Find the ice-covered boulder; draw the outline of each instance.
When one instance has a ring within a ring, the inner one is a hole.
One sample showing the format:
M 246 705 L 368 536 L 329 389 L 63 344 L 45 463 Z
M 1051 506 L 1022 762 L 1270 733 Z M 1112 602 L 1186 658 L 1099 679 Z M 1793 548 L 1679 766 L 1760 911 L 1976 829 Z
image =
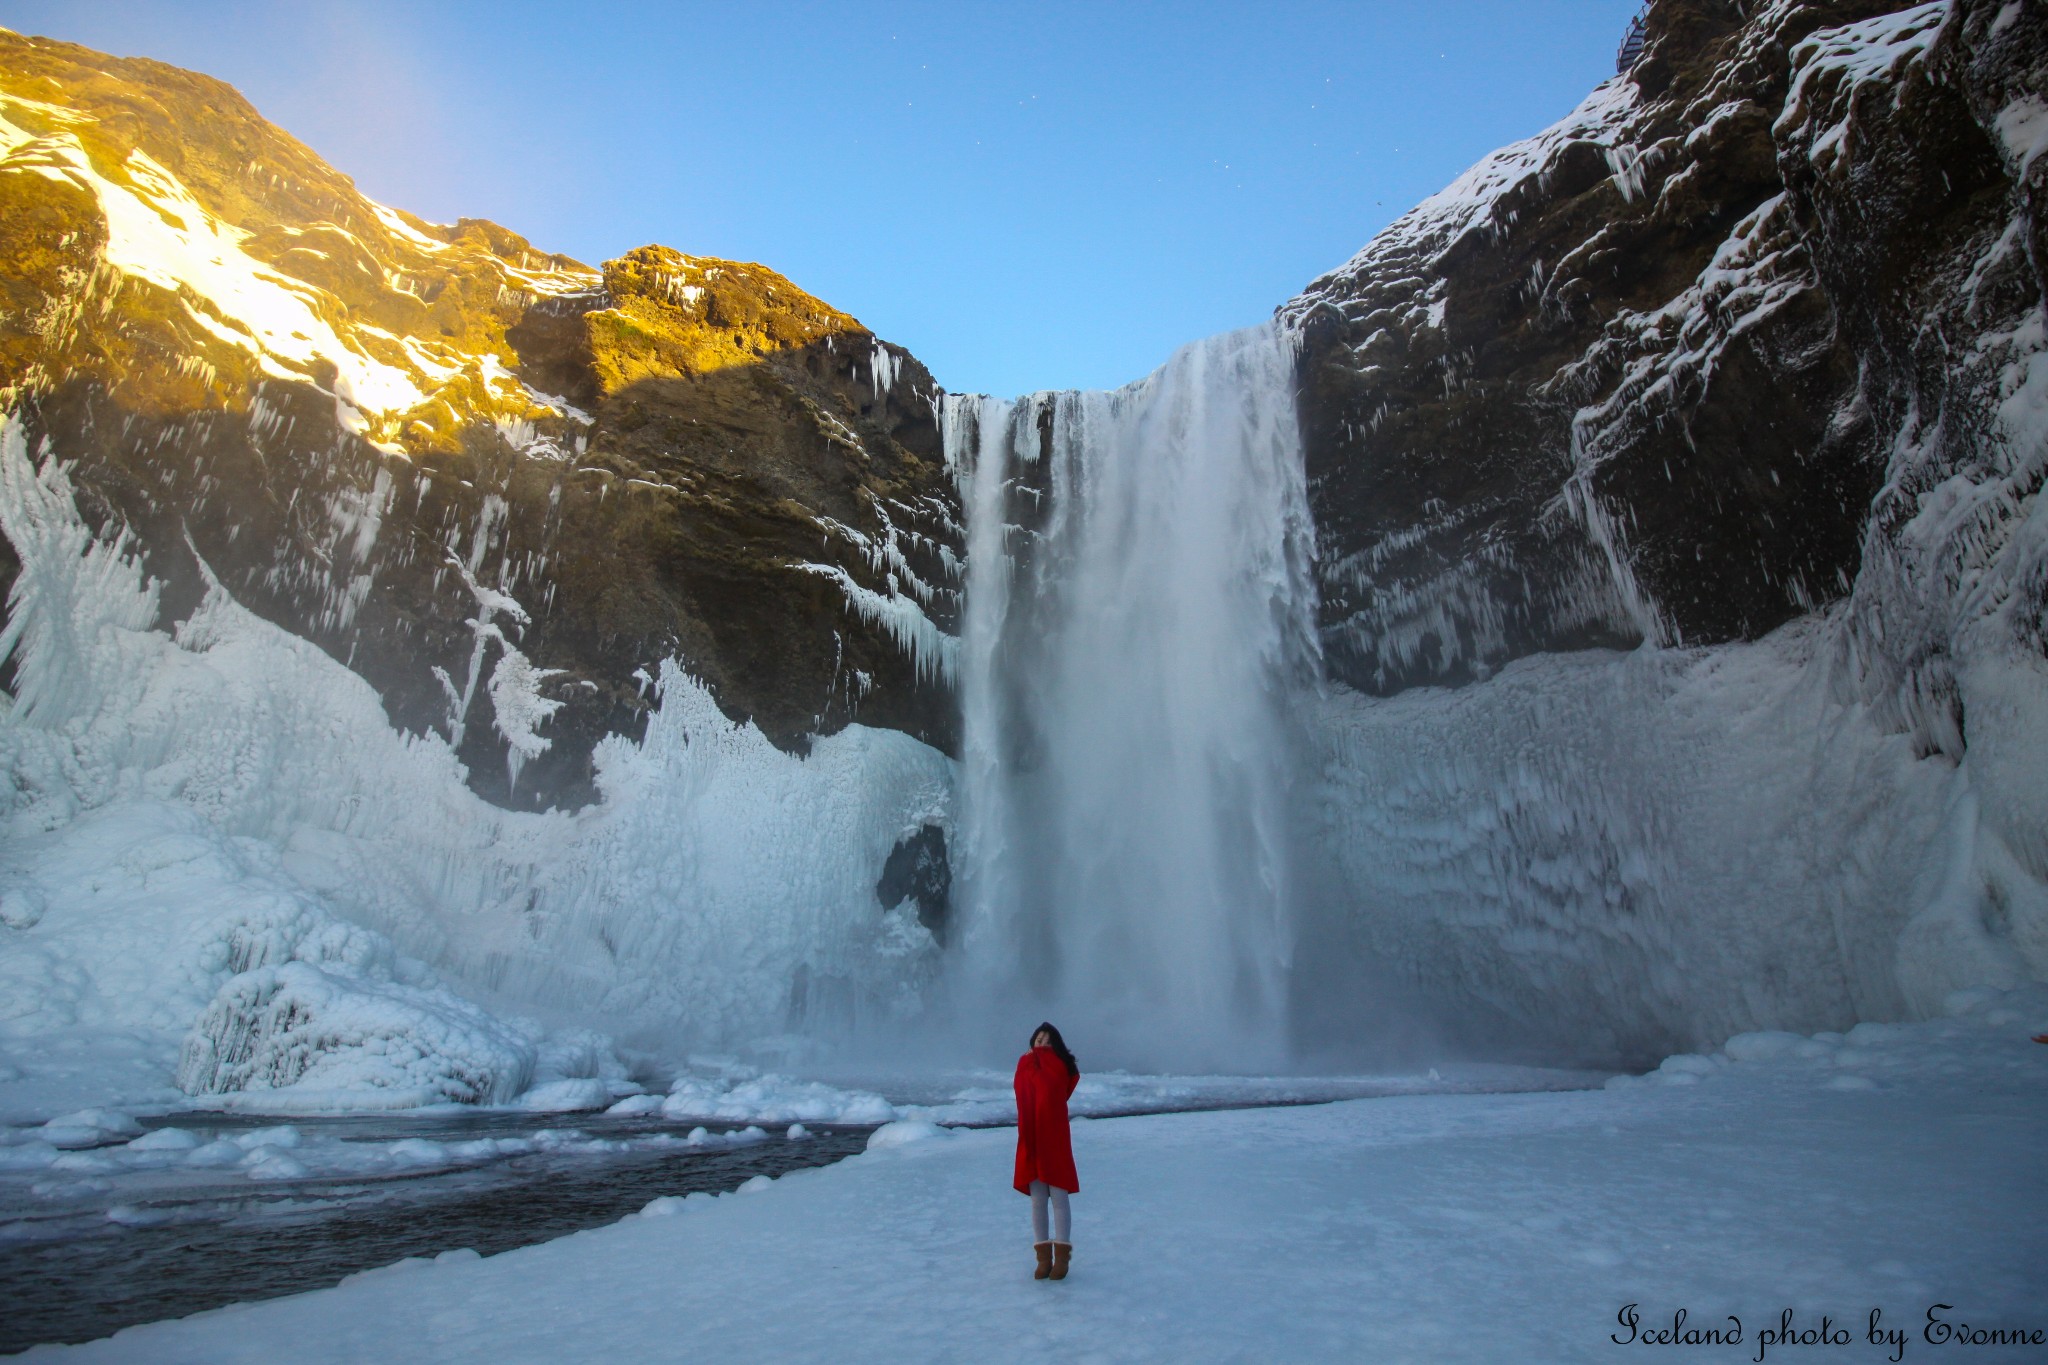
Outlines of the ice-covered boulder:
M 544 1082 L 533 1087 L 518 1097 L 519 1107 L 533 1112 L 550 1113 L 570 1113 L 608 1109 L 612 1102 L 611 1092 L 603 1081 L 592 1078 L 568 1078 Z
M 228 982 L 188 1035 L 179 1066 L 178 1083 L 192 1095 L 238 1095 L 242 1107 L 267 1109 L 406 1108 L 435 1103 L 505 1103 L 524 1090 L 534 1066 L 534 1046 L 514 1029 L 445 989 L 399 984 L 298 961 L 242 973 Z

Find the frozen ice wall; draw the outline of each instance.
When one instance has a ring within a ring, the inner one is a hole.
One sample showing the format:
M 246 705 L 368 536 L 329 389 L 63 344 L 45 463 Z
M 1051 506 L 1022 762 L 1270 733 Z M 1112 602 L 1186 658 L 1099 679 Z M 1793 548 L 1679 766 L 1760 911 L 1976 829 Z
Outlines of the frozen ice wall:
M 1817 1031 L 1865 1020 L 1937 1015 L 1952 989 L 2018 985 L 2048 975 L 2048 890 L 1998 826 L 2042 824 L 2029 785 L 1967 753 L 1961 764 L 1920 750 L 1857 697 L 1840 615 L 1802 620 L 1753 645 L 1529 657 L 1466 689 L 1417 689 L 1380 701 L 1335 688 L 1324 706 L 1326 816 L 1361 946 L 1449 1010 L 1466 1040 L 1492 1051 L 1507 1040 L 1540 1055 L 1613 1063 L 1642 1062 L 1760 1028 Z M 2031 711 L 1986 718 L 1987 753 L 2040 744 L 2045 689 L 2033 678 Z M 2014 690 L 2019 678 L 1985 676 L 1983 684 Z
M 0 650 L 12 650 L 16 695 L 0 714 L 6 923 L 0 935 L 0 970 L 11 1030 L 116 1024 L 189 1028 L 203 1008 L 223 1052 L 188 1064 L 191 1075 L 285 1070 L 242 1034 L 287 995 L 356 1021 L 421 1010 L 484 1035 L 453 1000 L 408 996 L 421 961 L 458 993 L 494 1009 L 681 1045 L 753 1042 L 798 1030 L 831 1031 L 914 1008 L 937 951 L 910 904 L 884 912 L 874 884 L 897 838 L 948 818 L 951 761 L 905 734 L 854 727 L 818 741 L 806 759 L 779 752 L 751 725 L 733 725 L 673 659 L 659 664 L 660 707 L 639 745 L 614 736 L 598 750 L 602 801 L 576 814 L 506 812 L 473 796 L 445 740 L 393 731 L 372 688 L 323 652 L 243 610 L 220 585 L 170 634 L 157 627 L 157 594 L 127 545 L 83 526 L 61 462 L 35 463 L 11 421 L 0 436 L 0 525 L 23 561 Z M 347 1000 L 289 962 L 324 963 L 320 926 L 337 922 L 388 936 L 375 977 Z M 245 902 L 297 926 L 275 952 L 236 958 L 221 908 Z M 134 893 L 120 911 L 104 892 L 116 882 Z M 177 969 L 144 970 L 161 953 Z
M 1285 1044 L 1289 963 L 1301 884 L 1298 706 L 1315 675 L 1307 518 L 1289 341 L 1270 325 L 1191 344 L 1149 378 L 1116 392 L 1042 394 L 1015 401 L 949 397 L 942 420 L 970 519 L 967 594 L 959 676 L 965 714 L 961 801 L 963 929 L 955 993 L 985 1019 L 1050 1016 L 1089 1040 L 1097 1064 L 1251 1067 L 1277 1064 Z

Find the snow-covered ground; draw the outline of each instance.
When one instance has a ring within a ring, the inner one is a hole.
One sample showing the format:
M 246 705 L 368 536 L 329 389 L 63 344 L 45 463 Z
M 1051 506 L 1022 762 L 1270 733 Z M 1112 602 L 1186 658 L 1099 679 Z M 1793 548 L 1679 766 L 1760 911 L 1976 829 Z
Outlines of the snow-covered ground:
M 1740 1345 L 1690 1347 L 1671 1358 L 1706 1360 L 2045 1359 L 2048 1344 L 1953 1351 L 1926 1338 L 1929 1311 L 1948 1325 L 2048 1333 L 2047 1049 L 2029 1038 L 2048 1029 L 2048 987 L 1956 994 L 1944 1019 L 1818 1035 L 1752 1034 L 1596 1092 L 1403 1096 L 1311 1107 L 1077 1121 L 1076 1270 L 1064 1284 L 1032 1282 L 1024 1202 L 1009 1190 L 1010 1132 L 942 1130 L 915 1119 L 880 1130 L 867 1155 L 714 1198 L 663 1199 L 624 1223 L 486 1259 L 454 1252 L 357 1276 L 334 1289 L 142 1327 L 67 1352 L 78 1360 L 192 1362 L 683 1360 L 1334 1360 L 1528 1362 L 1631 1358 L 1615 1340 L 1667 1329 L 1680 1309 L 1690 1330 L 1741 1328 Z M 1904 1345 L 1867 1341 L 1873 1309 Z M 1795 1343 L 1825 1321 L 1842 1344 Z M 1788 1313 L 1794 1341 L 1771 1341 Z

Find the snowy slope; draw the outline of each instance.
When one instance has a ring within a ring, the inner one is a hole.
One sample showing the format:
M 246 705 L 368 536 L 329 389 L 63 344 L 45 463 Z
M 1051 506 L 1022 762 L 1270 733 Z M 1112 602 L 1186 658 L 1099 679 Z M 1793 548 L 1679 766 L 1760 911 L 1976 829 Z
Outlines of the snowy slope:
M 1445 1096 L 1076 1123 L 1075 1270 L 1063 1284 L 1033 1283 L 1024 1202 L 1007 1187 L 1014 1133 L 882 1130 L 911 1140 L 725 1196 L 664 1199 L 617 1225 L 479 1261 L 458 1251 L 357 1276 L 339 1288 L 137 1328 L 80 1349 L 36 1349 L 26 1359 L 177 1362 L 419 1360 L 513 1363 L 605 1358 L 833 1361 L 1328 1359 L 1491 1364 L 1614 1360 L 1628 1305 L 1644 1329 L 1667 1327 L 1680 1309 L 1694 1327 L 1742 1328 L 1740 1345 L 1684 1349 L 1687 1360 L 1754 1361 L 1760 1331 L 1849 1324 L 1849 1349 L 1762 1354 L 1765 1359 L 1899 1360 L 1892 1347 L 1865 1342 L 1871 1314 L 1911 1335 L 1904 1359 L 1942 1358 L 1919 1338 L 1930 1306 L 1952 1324 L 2048 1331 L 2037 1268 L 2048 1247 L 2048 1187 L 2037 1142 L 2048 1113 L 2048 1050 L 2025 1039 L 2048 1024 L 2048 998 L 2029 995 L 1957 998 L 1955 1017 L 1914 1027 L 1862 1027 L 1847 1036 L 1748 1035 L 1715 1056 L 1674 1057 L 1655 1077 L 1603 1092 L 1541 1096 Z M 2024 1347 L 1980 1352 L 1985 1359 L 2038 1359 Z

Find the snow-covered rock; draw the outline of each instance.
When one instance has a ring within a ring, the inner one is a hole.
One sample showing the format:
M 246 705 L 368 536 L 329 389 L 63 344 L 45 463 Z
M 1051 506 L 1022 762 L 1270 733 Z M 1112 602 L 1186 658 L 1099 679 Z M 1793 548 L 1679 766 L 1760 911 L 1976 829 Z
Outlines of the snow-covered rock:
M 329 971 L 302 961 L 244 972 L 229 980 L 194 1026 L 181 1058 L 177 1082 L 195 1096 L 231 1095 L 241 1107 L 277 1110 L 298 1105 L 320 1108 L 411 1108 L 436 1103 L 503 1103 L 520 1094 L 532 1072 L 533 1049 L 526 1039 L 476 1006 L 445 990 L 377 980 L 353 972 Z M 593 1108 L 606 1099 L 601 1082 L 555 1082 L 555 1086 L 595 1086 L 597 1100 L 556 1107 Z
M 74 460 L 95 504 L 132 529 L 176 601 L 205 591 L 204 561 L 255 611 L 362 673 L 398 725 L 447 737 L 474 788 L 500 804 L 537 811 L 596 799 L 594 749 L 606 736 L 642 732 L 650 700 L 634 680 L 680 650 L 728 708 L 793 752 L 859 718 L 948 744 L 952 726 L 946 683 L 903 646 L 942 638 L 956 604 L 960 518 L 937 451 L 932 380 L 914 358 L 768 268 L 645 246 L 593 268 L 479 218 L 439 225 L 375 202 L 223 84 L 200 74 L 0 32 L 0 215 L 30 227 L 0 251 L 20 325 L 0 367 L 0 403 Z M 834 584 L 791 566 L 820 565 Z

